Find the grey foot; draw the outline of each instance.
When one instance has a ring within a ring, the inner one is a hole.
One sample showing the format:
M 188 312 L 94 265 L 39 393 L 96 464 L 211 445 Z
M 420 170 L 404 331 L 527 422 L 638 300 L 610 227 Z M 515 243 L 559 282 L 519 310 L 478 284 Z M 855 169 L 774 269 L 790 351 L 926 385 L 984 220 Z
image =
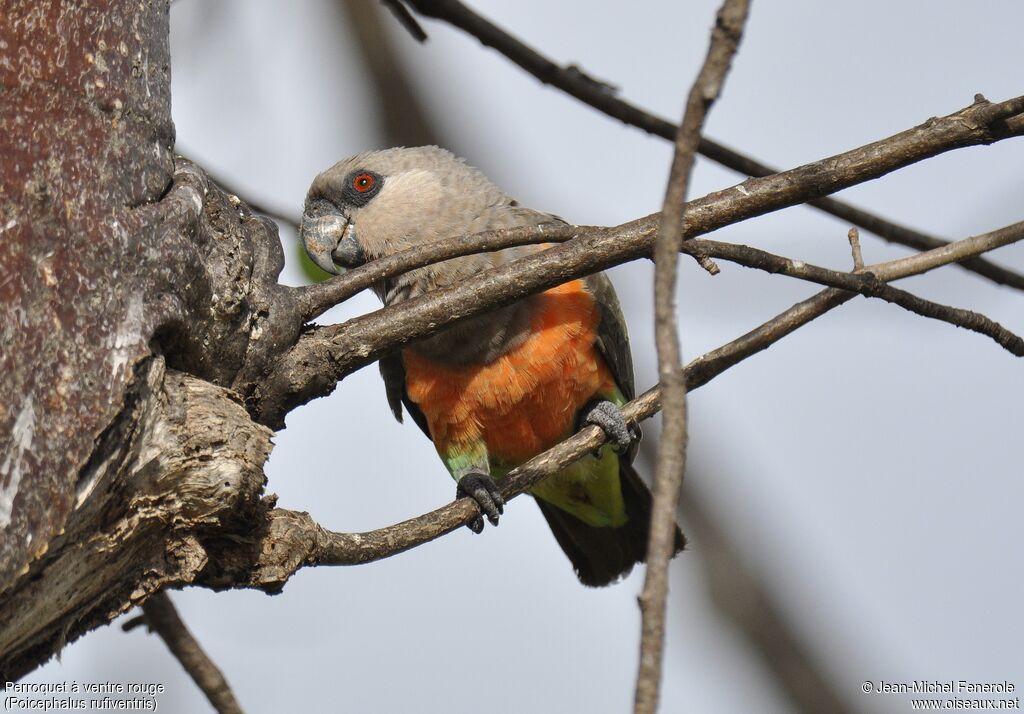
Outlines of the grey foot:
M 467 526 L 476 533 L 482 532 L 484 526 L 483 519 L 484 514 L 492 525 L 497 526 L 499 521 L 499 517 L 503 512 L 504 500 L 497 485 L 489 475 L 483 473 L 471 472 L 461 477 L 457 484 L 456 497 L 471 497 L 477 504 L 482 512 Z
M 620 408 L 609 401 L 598 401 L 587 405 L 584 409 L 582 423 L 587 424 L 592 424 L 601 428 L 617 453 L 623 453 L 627 451 L 636 437 L 636 427 L 629 425 L 626 421 Z

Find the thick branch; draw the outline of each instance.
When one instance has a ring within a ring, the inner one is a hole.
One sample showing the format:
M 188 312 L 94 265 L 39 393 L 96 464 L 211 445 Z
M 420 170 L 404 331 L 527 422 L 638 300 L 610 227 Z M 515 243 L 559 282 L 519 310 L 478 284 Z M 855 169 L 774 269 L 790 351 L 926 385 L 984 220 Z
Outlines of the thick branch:
M 204 541 L 209 534 L 245 532 L 261 517 L 259 496 L 264 484 L 263 464 L 271 449 L 270 431 L 253 423 L 233 393 L 202 380 L 164 369 L 162 358 L 153 358 L 140 365 L 129 400 L 118 421 L 102 438 L 88 467 L 82 471 L 78 499 L 63 534 L 49 541 L 47 551 L 0 596 L 0 681 L 13 681 L 48 659 L 61 647 L 137 605 L 164 587 L 192 583 L 210 561 Z
M 619 98 L 608 84 L 592 78 L 575 66 L 561 67 L 457 0 L 406 0 L 421 15 L 444 21 L 475 37 L 484 45 L 493 48 L 545 84 L 553 86 L 605 114 L 651 134 L 672 141 L 676 138 L 677 127 L 670 122 L 647 112 Z M 921 250 L 934 249 L 947 241 L 898 224 L 846 203 L 832 198 L 814 198 L 806 203 L 849 223 L 875 234 L 890 242 Z M 735 171 L 753 177 L 763 177 L 778 173 L 777 169 L 761 163 L 704 136 L 700 142 L 699 153 L 707 158 Z M 981 258 L 962 262 L 963 267 L 998 283 L 1024 290 L 1024 276 Z
M 567 243 L 475 277 L 458 286 L 438 291 L 349 321 L 341 325 L 318 328 L 305 334 L 257 389 L 253 400 L 261 422 L 280 427 L 284 415 L 297 405 L 331 391 L 340 378 L 387 353 L 456 320 L 475 315 L 584 274 L 592 273 L 649 254 L 660 215 L 655 214 L 609 230 L 579 228 L 577 237 Z M 999 103 L 978 102 L 947 117 L 931 119 L 919 126 L 866 146 L 769 177 L 752 179 L 688 203 L 685 236 L 691 237 L 866 181 L 926 158 L 960 147 L 990 143 L 1024 132 L 1024 122 L 1008 122 L 1024 112 L 1024 96 Z

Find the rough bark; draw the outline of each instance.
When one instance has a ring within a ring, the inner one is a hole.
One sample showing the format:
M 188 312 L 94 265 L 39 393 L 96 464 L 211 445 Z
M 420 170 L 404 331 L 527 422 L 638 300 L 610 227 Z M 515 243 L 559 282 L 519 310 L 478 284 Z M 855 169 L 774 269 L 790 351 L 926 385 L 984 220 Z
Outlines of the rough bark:
M 136 362 L 147 353 L 147 341 L 168 307 L 154 309 L 155 292 L 167 286 L 166 274 L 144 285 L 139 276 L 156 267 L 160 256 L 143 250 L 154 230 L 147 206 L 165 192 L 173 171 L 166 4 L 110 2 L 88 10 L 67 4 L 23 0 L 5 3 L 0 31 L 0 152 L 5 170 L 0 171 L 0 262 L 4 270 L 0 282 L 3 395 L 0 409 L 0 544 L 0 587 L 46 550 L 49 539 L 61 531 L 72 507 L 78 474 L 93 452 L 95 442 L 119 412 Z
M 108 0 L 91 4 L 15 0 L 2 3 L 0 31 L 0 203 L 0 451 L 0 673 L 7 680 L 43 662 L 66 642 L 124 610 L 163 585 L 188 581 L 204 564 L 199 532 L 212 524 L 235 522 L 260 505 L 261 465 L 269 449 L 268 436 L 223 389 L 255 380 L 269 354 L 295 341 L 301 323 L 289 294 L 276 281 L 284 260 L 275 228 L 209 183 L 200 169 L 174 157 L 169 94 L 168 2 Z M 194 378 L 162 370 L 165 364 Z
M 81 472 L 83 488 L 62 533 L 51 541 L 46 556 L 32 564 L 29 578 L 22 578 L 4 593 L 0 619 L 0 679 L 7 682 L 27 672 L 67 642 L 137 605 L 162 587 L 191 583 L 209 562 L 204 541 L 210 533 L 245 529 L 245 524 L 259 517 L 260 497 L 264 483 L 262 467 L 271 449 L 270 430 L 253 423 L 233 392 L 164 367 L 164 359 L 157 357 L 140 362 L 124 408 L 86 469 Z

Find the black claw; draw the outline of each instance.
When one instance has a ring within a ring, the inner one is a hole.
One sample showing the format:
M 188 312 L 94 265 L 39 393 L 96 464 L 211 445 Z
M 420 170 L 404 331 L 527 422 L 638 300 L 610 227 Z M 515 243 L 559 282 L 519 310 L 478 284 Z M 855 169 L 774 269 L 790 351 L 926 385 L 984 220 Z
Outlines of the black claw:
M 481 510 L 481 514 L 467 526 L 476 533 L 480 533 L 483 529 L 483 514 L 493 526 L 498 526 L 499 517 L 503 512 L 504 500 L 497 485 L 489 475 L 483 473 L 471 472 L 461 477 L 457 485 L 456 497 L 469 497 L 475 500 Z
M 630 435 L 633 442 L 639 441 L 642 437 L 642 432 L 638 424 L 633 423 L 629 423 L 628 426 Z
M 601 401 L 588 405 L 583 410 L 583 423 L 596 425 L 604 431 L 609 442 L 613 444 L 614 450 L 618 453 L 624 453 L 629 449 L 634 439 L 639 437 L 639 428 L 626 422 L 621 410 L 616 405 L 609 401 Z

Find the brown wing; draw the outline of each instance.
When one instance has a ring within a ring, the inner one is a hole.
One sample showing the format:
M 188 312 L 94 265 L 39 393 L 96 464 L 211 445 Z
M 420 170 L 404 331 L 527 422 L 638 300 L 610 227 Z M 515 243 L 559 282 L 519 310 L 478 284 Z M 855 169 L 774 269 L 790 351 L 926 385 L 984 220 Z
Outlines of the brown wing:
M 599 305 L 600 315 L 597 344 L 609 366 L 621 392 L 629 401 L 635 397 L 635 389 L 633 367 L 626 325 L 617 296 L 611 282 L 603 272 L 585 277 L 585 284 Z
M 380 359 L 379 364 L 380 372 L 384 382 L 388 402 L 392 412 L 399 423 L 403 423 L 403 416 L 402 412 L 403 404 L 415 422 L 430 439 L 429 427 L 425 416 L 419 408 L 408 396 L 405 384 L 405 372 L 400 353 L 394 353 Z

